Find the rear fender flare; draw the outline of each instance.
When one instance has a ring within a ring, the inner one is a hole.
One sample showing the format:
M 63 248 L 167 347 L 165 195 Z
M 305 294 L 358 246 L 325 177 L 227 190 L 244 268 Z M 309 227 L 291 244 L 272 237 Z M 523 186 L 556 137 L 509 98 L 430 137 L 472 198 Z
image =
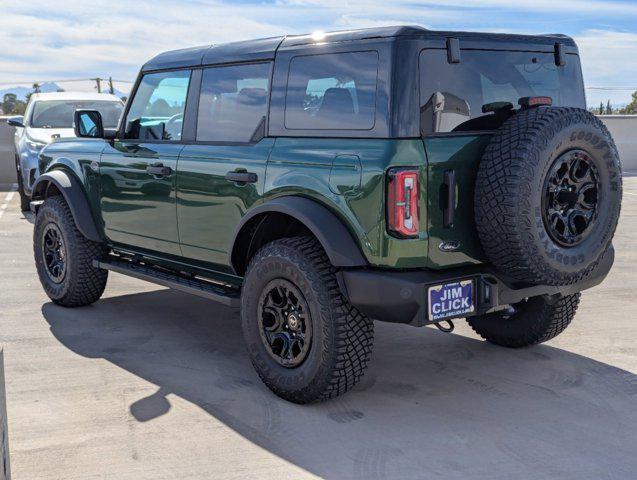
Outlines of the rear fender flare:
M 266 202 L 250 210 L 243 217 L 235 230 L 229 254 L 229 262 L 236 271 L 237 245 L 245 227 L 257 216 L 268 213 L 279 213 L 287 215 L 304 225 L 317 239 L 323 247 L 332 265 L 339 267 L 359 267 L 366 266 L 367 262 L 361 251 L 357 242 L 341 220 L 329 209 L 316 201 L 304 197 L 292 196 L 284 196 Z

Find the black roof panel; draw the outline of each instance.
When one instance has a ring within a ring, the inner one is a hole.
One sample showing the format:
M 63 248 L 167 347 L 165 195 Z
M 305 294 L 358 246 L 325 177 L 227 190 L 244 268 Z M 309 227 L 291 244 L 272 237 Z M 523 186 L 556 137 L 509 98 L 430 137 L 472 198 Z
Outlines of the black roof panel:
M 379 38 L 386 38 L 412 36 L 420 36 L 432 39 L 441 39 L 447 37 L 455 37 L 461 39 L 461 49 L 463 39 L 470 42 L 506 42 L 518 44 L 537 44 L 547 45 L 559 42 L 569 46 L 575 46 L 574 41 L 569 37 L 557 34 L 543 35 L 521 35 L 490 33 L 446 31 L 433 31 L 417 26 L 391 26 L 383 27 L 340 31 L 317 34 L 294 35 L 283 37 L 275 37 L 204 46 L 170 51 L 159 54 L 150 60 L 142 67 L 143 71 L 235 62 L 273 59 L 278 48 L 317 43 L 327 43 Z

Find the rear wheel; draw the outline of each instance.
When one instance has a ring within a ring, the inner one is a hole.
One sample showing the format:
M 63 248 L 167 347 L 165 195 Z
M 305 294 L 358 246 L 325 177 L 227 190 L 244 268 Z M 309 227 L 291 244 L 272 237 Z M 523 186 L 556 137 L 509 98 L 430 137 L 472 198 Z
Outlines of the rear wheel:
M 243 286 L 242 303 L 242 327 L 248 351 L 256 371 L 267 386 L 277 395 L 287 400 L 302 404 L 332 398 L 348 391 L 361 377 L 371 355 L 373 336 L 373 322 L 348 303 L 338 287 L 335 268 L 331 265 L 321 245 L 312 237 L 295 237 L 274 241 L 261 248 L 250 262 Z
M 502 346 L 515 348 L 528 346 L 545 342 L 555 337 L 567 328 L 576 313 L 580 297 L 579 293 L 552 299 L 545 297 L 535 297 L 511 306 L 506 310 L 467 318 L 467 321 L 474 331 L 489 342 Z
M 46 293 L 54 303 L 68 307 L 75 307 L 89 305 L 100 298 L 106 286 L 108 271 L 93 267 L 92 262 L 105 254 L 105 247 L 84 237 L 77 228 L 69 207 L 61 196 L 53 196 L 46 199 L 40 208 L 36 217 L 34 231 L 34 254 L 39 278 Z

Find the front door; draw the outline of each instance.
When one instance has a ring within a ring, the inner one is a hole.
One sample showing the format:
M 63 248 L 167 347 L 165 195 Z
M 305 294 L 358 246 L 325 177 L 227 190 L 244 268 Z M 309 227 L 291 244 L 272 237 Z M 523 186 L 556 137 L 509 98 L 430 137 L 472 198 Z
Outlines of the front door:
M 247 210 L 262 198 L 267 158 L 274 143 L 274 139 L 264 138 L 269 92 L 271 62 L 205 68 L 203 72 L 197 118 L 196 141 L 186 145 L 180 155 L 177 176 L 177 214 L 182 253 L 186 258 L 214 264 L 221 270 L 229 270 L 227 258 L 235 228 Z
M 176 174 L 178 157 L 183 148 L 182 131 L 186 101 L 191 72 L 187 70 L 145 74 L 140 82 L 125 120 L 123 137 L 109 144 L 102 154 L 100 165 L 101 207 L 106 235 L 113 242 L 138 249 L 177 255 L 181 255 L 176 214 Z

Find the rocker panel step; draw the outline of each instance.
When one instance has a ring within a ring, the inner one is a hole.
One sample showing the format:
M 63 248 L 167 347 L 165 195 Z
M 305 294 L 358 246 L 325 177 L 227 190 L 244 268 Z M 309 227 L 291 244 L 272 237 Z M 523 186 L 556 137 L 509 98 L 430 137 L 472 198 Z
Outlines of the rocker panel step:
M 109 259 L 100 261 L 96 260 L 92 261 L 94 267 L 112 271 L 184 292 L 212 300 L 223 304 L 232 308 L 238 308 L 240 305 L 240 292 L 196 278 L 191 278 L 162 270 L 156 268 L 127 261 Z

